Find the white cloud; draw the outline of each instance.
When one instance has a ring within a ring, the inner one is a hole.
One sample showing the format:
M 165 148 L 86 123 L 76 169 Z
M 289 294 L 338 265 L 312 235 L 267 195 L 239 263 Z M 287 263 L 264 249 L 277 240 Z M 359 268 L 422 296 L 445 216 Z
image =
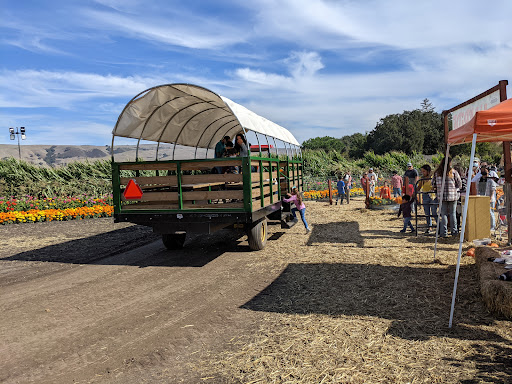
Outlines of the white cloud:
M 124 77 L 86 73 L 26 70 L 10 71 L 0 71 L 0 82 L 3 87 L 0 97 L 0 107 L 13 107 L 24 108 L 45 107 L 70 108 L 77 102 L 99 98 L 133 97 L 140 92 L 152 86 L 164 83 L 166 79 L 134 76 Z
M 104 30 L 113 30 L 122 34 L 127 34 L 132 38 L 148 40 L 153 42 L 197 49 L 214 49 L 224 47 L 244 41 L 246 33 L 242 30 L 238 30 L 223 22 L 195 15 L 181 15 L 177 12 L 173 12 L 160 9 L 159 12 L 148 12 L 146 7 L 135 13 L 125 13 L 85 9 L 82 14 L 89 19 L 91 23 Z
M 280 75 L 276 74 L 272 74 L 266 73 L 260 70 L 253 70 L 249 68 L 240 68 L 235 71 L 235 75 L 244 80 L 250 82 L 255 83 L 274 88 L 283 87 L 289 87 L 291 84 L 291 79 L 285 76 Z
M 303 46 L 331 49 L 338 49 L 355 44 L 371 46 L 381 45 L 403 49 L 413 49 L 471 43 L 483 43 L 493 41 L 506 41 L 507 36 L 505 32 L 509 23 L 508 16 L 512 11 L 512 2 L 500 1 L 492 6 L 477 0 L 449 2 L 438 0 L 420 3 L 403 0 L 336 1 L 316 0 L 259 0 L 247 4 L 258 16 L 257 32 L 269 36 L 277 36 L 289 40 L 300 41 Z
M 292 52 L 289 58 L 284 61 L 289 65 L 291 74 L 296 78 L 313 76 L 316 72 L 324 67 L 321 58 L 318 53 L 314 52 Z

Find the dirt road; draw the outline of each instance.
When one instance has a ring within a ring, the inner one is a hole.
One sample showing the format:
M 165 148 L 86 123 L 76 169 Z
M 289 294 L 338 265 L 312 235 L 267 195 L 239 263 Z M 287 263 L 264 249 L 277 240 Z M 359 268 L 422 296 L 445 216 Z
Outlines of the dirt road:
M 111 218 L 75 222 L 48 223 L 0 227 L 0 313 L 0 383 L 156 382 L 160 373 L 165 372 L 165 382 L 198 382 L 198 374 L 191 371 L 189 363 L 200 357 L 204 350 L 213 350 L 254 325 L 252 312 L 238 308 L 264 289 L 275 277 L 274 272 L 246 267 L 262 253 L 251 253 L 245 241 L 224 230 L 213 236 L 198 237 L 189 242 L 186 250 L 168 252 L 150 231 L 142 227 L 113 224 Z M 149 367 L 154 368 L 165 361 L 161 368 L 147 371 Z
M 268 246 L 261 252 L 250 252 L 245 239 L 226 232 L 190 239 L 183 251 L 169 253 L 147 228 L 112 223 L 111 219 L 0 226 L 0 380 L 4 383 L 256 383 L 438 383 L 512 383 L 512 321 L 492 316 L 482 303 L 474 259 L 462 257 L 453 330 L 447 327 L 459 239 L 440 239 L 437 260 L 433 262 L 433 237 L 399 233 L 402 223 L 393 212 L 363 210 L 363 200 L 355 200 L 348 205 L 335 206 L 307 201 L 307 217 L 313 229 L 307 236 L 301 223 L 286 231 L 271 225 Z

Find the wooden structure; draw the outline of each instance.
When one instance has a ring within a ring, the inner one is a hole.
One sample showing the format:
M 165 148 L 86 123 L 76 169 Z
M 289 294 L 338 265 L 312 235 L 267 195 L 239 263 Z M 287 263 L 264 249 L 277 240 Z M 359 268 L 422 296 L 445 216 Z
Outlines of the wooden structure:
M 446 138 L 447 145 L 445 159 L 449 156 L 450 146 L 472 142 L 469 168 L 468 169 L 467 180 L 471 181 L 472 165 L 475 153 L 475 147 L 477 142 L 503 142 L 505 163 L 506 183 L 507 218 L 509 223 L 509 243 L 510 241 L 511 194 L 510 181 L 512 177 L 510 165 L 510 143 L 512 140 L 512 99 L 506 100 L 506 86 L 509 81 L 503 80 L 494 88 L 486 92 L 499 90 L 500 99 L 500 103 L 489 109 L 477 111 L 471 119 L 464 124 L 449 132 Z M 462 250 L 462 246 L 465 234 L 470 188 L 466 188 L 466 195 L 463 209 L 462 228 L 460 235 L 458 256 L 453 290 L 449 326 L 452 326 L 453 317 Z M 446 167 L 447 163 L 445 162 L 440 200 L 439 210 L 441 210 L 446 173 Z M 437 246 L 437 233 L 434 254 L 434 259 Z M 482 95 L 478 95 L 477 99 Z
M 195 155 L 198 148 L 213 149 L 220 139 L 227 135 L 244 134 L 251 131 L 262 136 L 267 142 L 270 136 L 276 146 L 267 145 L 264 151 L 258 144 L 258 152 L 250 152 L 247 157 L 196 158 L 188 159 L 158 160 L 158 148 L 155 161 L 113 162 L 113 179 L 114 217 L 117 222 L 131 222 L 152 227 L 155 233 L 161 233 L 165 245 L 169 248 L 180 248 L 186 239 L 184 233 L 211 233 L 226 227 L 245 229 L 249 236 L 249 243 L 252 249 L 262 249 L 266 242 L 266 219 L 288 221 L 288 213 L 282 214 L 282 197 L 294 186 L 303 191 L 303 165 L 301 153 L 297 142 L 287 130 L 206 89 L 191 85 L 175 84 L 154 87 L 138 95 L 125 107 L 114 129 L 113 135 L 134 138 L 138 140 L 160 140 L 156 143 L 172 141 L 173 145 L 195 146 Z M 122 194 L 131 179 L 142 189 L 142 196 L 137 199 L 125 199 Z M 279 153 L 276 140 L 281 142 L 283 150 Z

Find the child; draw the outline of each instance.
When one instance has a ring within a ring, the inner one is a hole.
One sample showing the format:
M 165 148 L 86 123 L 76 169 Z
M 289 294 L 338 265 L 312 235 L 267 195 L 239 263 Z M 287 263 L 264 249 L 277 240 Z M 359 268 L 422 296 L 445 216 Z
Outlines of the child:
M 224 157 L 237 157 L 237 154 L 236 150 L 231 142 L 226 143 L 226 148 L 224 153 Z M 223 173 L 239 174 L 239 167 L 237 166 L 226 166 L 228 167 L 224 167 L 224 171 Z
M 403 229 L 399 232 L 404 233 L 405 233 L 408 225 L 411 229 L 411 233 L 415 232 L 414 231 L 414 228 L 411 222 L 412 210 L 412 205 L 415 199 L 411 199 L 411 196 L 407 194 L 403 196 L 403 201 L 404 201 L 400 206 L 398 214 L 398 217 L 400 217 L 400 214 L 403 213 L 403 218 L 404 224 Z
M 343 181 L 341 176 L 338 176 L 337 187 L 338 194 L 336 198 L 336 206 L 338 203 L 338 199 L 341 199 L 340 204 L 341 206 L 343 203 L 343 202 L 345 195 L 345 182 Z
M 384 182 L 384 186 L 380 189 L 380 197 L 386 199 L 391 199 L 391 192 L 389 187 L 387 184 L 387 182 Z
M 288 203 L 293 202 L 296 207 L 292 208 L 291 212 L 294 218 L 294 221 L 297 221 L 296 212 L 299 211 L 304 225 L 306 229 L 306 233 L 309 233 L 311 230 L 308 225 L 305 218 L 305 212 L 306 208 L 301 195 L 296 186 L 292 187 L 291 194 L 289 193 L 286 194 L 287 197 L 282 200 Z

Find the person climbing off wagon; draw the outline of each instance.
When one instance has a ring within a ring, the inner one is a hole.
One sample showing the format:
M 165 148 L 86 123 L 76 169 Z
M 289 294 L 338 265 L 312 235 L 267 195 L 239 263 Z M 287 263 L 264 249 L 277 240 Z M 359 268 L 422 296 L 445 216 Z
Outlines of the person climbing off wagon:
M 306 220 L 305 215 L 306 208 L 302 198 L 301 194 L 295 186 L 293 186 L 291 192 L 286 194 L 287 198 L 283 198 L 283 201 L 289 203 L 293 202 L 295 204 L 295 208 L 292 208 L 291 212 L 293 216 L 295 222 L 298 220 L 296 214 L 297 210 L 299 212 L 304 225 L 306 229 L 306 233 L 309 233 L 311 230 Z

